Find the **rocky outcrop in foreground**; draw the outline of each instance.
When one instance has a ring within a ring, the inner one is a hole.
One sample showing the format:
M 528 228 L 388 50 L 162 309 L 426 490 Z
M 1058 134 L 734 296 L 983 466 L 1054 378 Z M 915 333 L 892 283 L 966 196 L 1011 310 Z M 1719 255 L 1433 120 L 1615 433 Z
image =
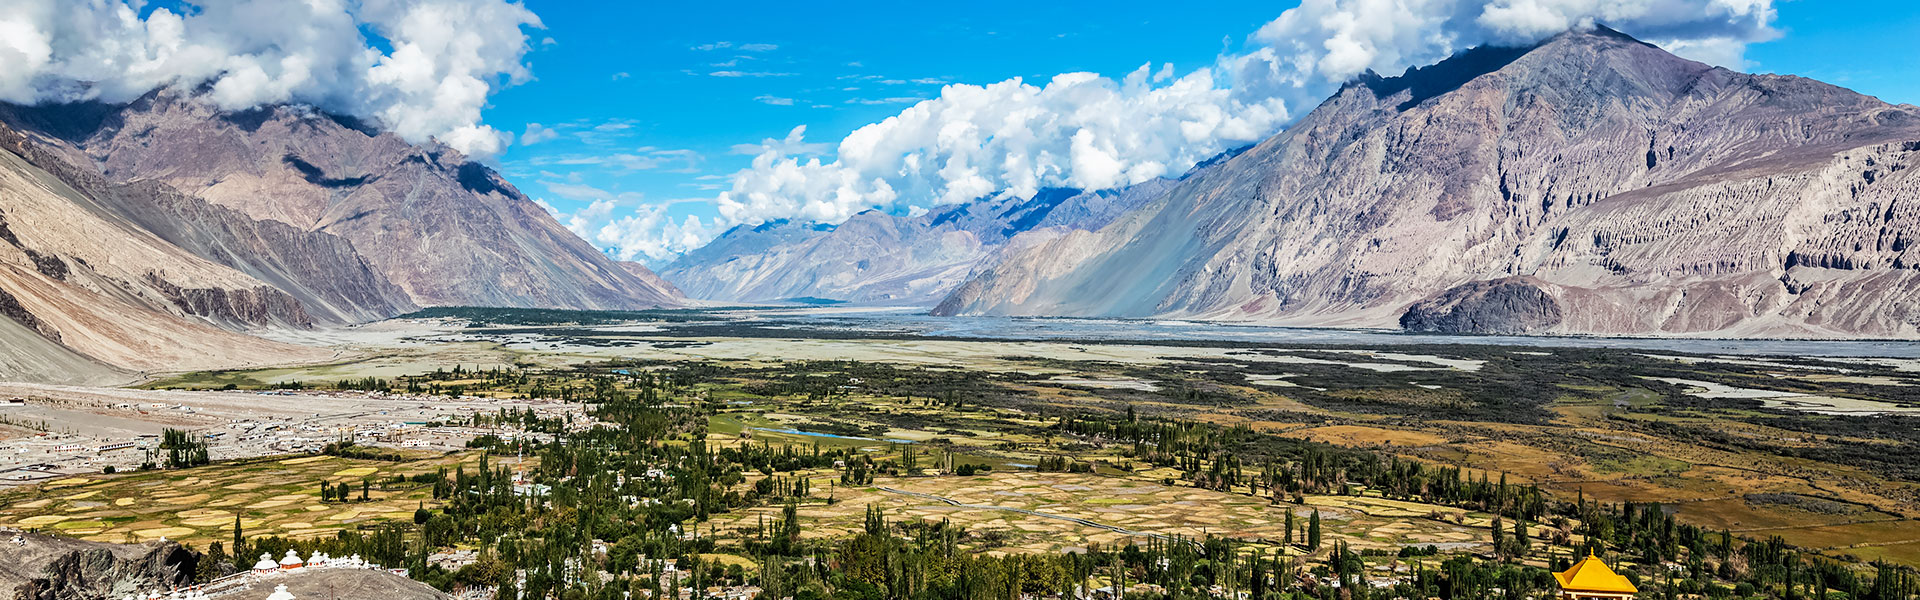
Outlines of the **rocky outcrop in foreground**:
M 1455 287 L 1413 305 L 1400 317 L 1400 326 L 1409 331 L 1438 333 L 1525 334 L 1545 331 L 1563 321 L 1563 313 L 1551 294 L 1523 278 L 1507 278 L 1499 280 L 1474 282 Z
M 1035 240 L 986 269 L 943 301 L 937 314 L 1206 318 L 1313 326 L 1414 327 L 1456 332 L 1761 337 L 1920 337 L 1920 123 L 1920 112 L 1804 78 L 1743 74 L 1682 59 L 1617 32 L 1572 31 L 1531 48 L 1481 48 L 1392 79 L 1369 75 L 1351 83 L 1289 129 L 1232 158 L 1207 167 L 1107 227 Z
M 0 554 L 0 589 L 11 589 L 13 600 L 94 600 L 125 597 L 134 593 L 168 589 L 189 584 L 201 556 L 174 542 L 160 542 L 132 545 L 98 543 L 34 534 L 19 534 L 22 544 L 17 546 L 7 539 L 0 539 L 5 548 Z

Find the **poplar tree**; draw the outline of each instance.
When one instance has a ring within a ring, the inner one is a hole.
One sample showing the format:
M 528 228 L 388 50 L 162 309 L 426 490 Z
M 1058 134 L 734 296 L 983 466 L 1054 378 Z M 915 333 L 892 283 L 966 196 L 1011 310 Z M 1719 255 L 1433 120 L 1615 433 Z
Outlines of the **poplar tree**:
M 1310 517 L 1307 536 L 1308 538 L 1308 549 L 1311 551 L 1317 551 L 1321 545 L 1322 539 L 1321 517 L 1319 512 L 1316 508 Z

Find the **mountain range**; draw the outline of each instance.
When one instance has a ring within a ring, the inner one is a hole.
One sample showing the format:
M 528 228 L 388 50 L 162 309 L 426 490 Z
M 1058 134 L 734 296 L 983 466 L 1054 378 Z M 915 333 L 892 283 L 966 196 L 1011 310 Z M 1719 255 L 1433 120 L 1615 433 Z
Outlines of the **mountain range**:
M 1378 327 L 1440 332 L 1765 337 L 1914 337 L 1920 334 L 1920 164 L 1920 111 L 1800 77 L 1745 74 L 1686 60 L 1617 32 L 1601 28 L 1566 33 L 1527 48 L 1479 48 L 1397 77 L 1363 76 L 1281 133 L 1240 154 L 1204 167 L 1106 226 L 1028 240 L 1016 236 L 1000 256 L 939 303 L 934 314 L 1204 318 L 1309 326 Z
M 425 306 L 459 305 L 588 309 L 632 309 L 682 305 L 681 294 L 640 266 L 612 261 L 566 229 L 487 166 L 436 144 L 414 145 L 355 120 L 291 104 L 236 112 L 222 111 L 192 91 L 161 89 L 128 104 L 0 105 L 0 313 L 11 318 L 0 321 L 0 373 L 23 377 L 85 379 L 103 372 L 206 368 L 327 357 L 332 353 L 248 336 L 258 329 L 353 324 L 388 318 Z
M 160 89 L 127 104 L 0 105 L 0 316 L 0 377 L 68 381 L 128 378 L 136 373 L 329 359 L 332 351 L 265 340 L 260 331 L 361 324 L 436 305 L 624 309 L 685 306 L 692 300 L 759 302 L 820 299 L 936 308 L 933 314 L 1189 318 L 1457 333 L 1912 338 L 1920 334 L 1920 111 L 1800 77 L 1745 74 L 1689 61 L 1612 30 L 1570 31 L 1527 48 L 1484 47 L 1393 77 L 1364 74 L 1276 136 L 1202 163 L 1176 179 L 1158 179 L 1115 190 L 1043 189 L 1031 195 L 1001 194 L 904 216 L 870 210 L 836 226 L 778 221 L 736 227 L 656 272 L 597 252 L 486 165 L 436 143 L 412 144 L 361 121 L 295 105 L 221 111 L 198 90 Z
M 954 290 L 1017 235 L 1048 236 L 1072 230 L 1098 228 L 1168 189 L 1174 180 L 1158 179 L 1116 190 L 1091 192 L 1062 188 L 1043 189 L 1029 196 L 999 195 L 942 207 L 914 216 L 893 215 L 870 209 L 838 225 L 799 223 L 783 220 L 733 227 L 707 245 L 686 254 L 662 269 L 661 275 L 695 298 L 734 302 L 774 302 L 804 297 L 873 304 L 930 305 Z

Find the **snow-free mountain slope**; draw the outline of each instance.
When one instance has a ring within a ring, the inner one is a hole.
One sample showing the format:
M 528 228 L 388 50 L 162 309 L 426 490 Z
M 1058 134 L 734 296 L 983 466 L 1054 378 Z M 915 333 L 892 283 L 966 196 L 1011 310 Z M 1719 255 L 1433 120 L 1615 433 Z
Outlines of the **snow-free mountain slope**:
M 1566 33 L 1529 49 L 1478 49 L 1396 79 L 1367 76 L 1349 85 L 1294 126 L 1243 154 L 1195 173 L 1159 199 L 1096 232 L 1074 232 L 1012 252 L 941 303 L 940 314 L 1203 317 L 1307 325 L 1397 327 L 1410 307 L 1434 297 L 1410 323 L 1444 330 L 1619 334 L 1772 336 L 1920 336 L 1920 182 L 1920 109 L 1892 106 L 1847 90 L 1802 78 L 1742 74 L 1691 62 L 1612 31 Z M 1504 279 L 1497 294 L 1447 291 Z M 1503 311 L 1477 302 L 1511 303 L 1510 319 L 1491 318 Z M 1447 318 L 1462 309 L 1473 318 Z
M 733 228 L 708 245 L 681 257 L 662 271 L 662 276 L 679 285 L 692 297 L 726 301 L 776 301 L 797 298 L 817 298 L 870 303 L 929 304 L 946 295 L 999 252 L 1012 237 L 1029 232 L 1097 228 L 1168 188 L 1172 180 L 1154 180 L 1114 191 L 1089 192 L 1067 189 L 1045 189 L 1028 198 L 994 197 L 939 208 L 915 217 L 893 216 L 875 210 L 862 213 L 837 226 L 779 221 Z
M 186 195 L 158 181 L 142 180 L 121 184 L 109 182 L 76 147 L 49 134 L 28 135 L 9 128 L 0 138 L 9 149 L 79 193 L 76 197 L 84 208 L 132 229 L 144 231 L 206 260 L 241 271 L 297 298 L 310 322 L 286 323 L 292 325 L 356 323 L 388 318 L 416 308 L 403 291 L 386 280 L 345 239 L 323 232 L 301 230 L 274 220 L 256 220 L 234 210 Z M 59 114 L 59 110 L 27 113 L 42 118 Z M 21 113 L 15 112 L 9 120 L 22 123 Z M 260 323 L 240 322 L 243 327 Z
M 23 137 L 0 126 L 0 314 L 11 323 L 0 335 L 12 341 L 0 348 L 0 378 L 72 381 L 107 377 L 116 369 L 127 372 L 167 369 L 194 369 L 319 359 L 331 352 L 267 341 L 221 328 L 304 327 L 312 321 L 298 299 L 256 278 L 185 251 L 96 207 L 94 199 L 14 152 Z
M 257 219 L 284 223 L 298 230 L 324 232 L 345 240 L 413 304 L 506 306 L 589 309 L 640 308 L 678 305 L 678 296 L 635 277 L 570 232 L 486 166 L 438 145 L 416 146 L 353 120 L 298 106 L 275 106 L 234 113 L 222 111 L 196 94 L 161 89 L 121 108 L 69 109 L 62 119 L 40 118 L 48 135 L 70 141 L 72 162 L 86 161 L 114 183 L 153 181 Z

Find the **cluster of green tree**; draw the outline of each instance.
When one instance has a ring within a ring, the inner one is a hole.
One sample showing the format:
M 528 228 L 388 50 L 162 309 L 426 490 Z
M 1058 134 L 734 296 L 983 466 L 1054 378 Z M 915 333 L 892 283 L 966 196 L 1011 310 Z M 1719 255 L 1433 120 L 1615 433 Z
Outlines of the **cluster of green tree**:
M 1243 425 L 1224 427 L 1214 424 L 1138 419 L 1130 408 L 1125 418 L 1094 416 L 1063 416 L 1053 427 L 1059 431 L 1096 440 L 1132 445 L 1122 455 L 1141 458 L 1157 466 L 1178 468 L 1197 487 L 1269 496 L 1276 502 L 1309 494 L 1354 494 L 1357 484 L 1387 497 L 1501 513 L 1536 521 L 1548 510 L 1544 494 L 1535 486 L 1509 486 L 1503 473 L 1498 482 L 1490 482 L 1484 472 L 1476 481 L 1458 468 L 1404 460 L 1391 455 L 1257 433 Z M 1250 463 L 1258 465 L 1257 475 L 1245 475 Z
M 1577 534 L 1584 540 L 1580 550 L 1602 554 L 1615 550 L 1637 567 L 1624 572 L 1638 584 L 1665 596 L 1686 595 L 1713 597 L 1828 598 L 1823 590 L 1848 590 L 1848 599 L 1906 598 L 1898 593 L 1911 593 L 1911 570 L 1871 564 L 1882 576 L 1867 580 L 1858 566 L 1808 552 L 1789 551 L 1780 539 L 1752 540 L 1680 523 L 1659 504 L 1608 504 L 1587 502 L 1583 495 L 1570 503 L 1550 502 L 1536 485 L 1509 485 L 1504 474 L 1494 482 L 1483 472 L 1477 479 L 1455 467 L 1435 466 L 1377 453 L 1255 433 L 1246 428 L 1139 418 L 1129 410 L 1127 415 L 1064 417 L 1054 426 L 1063 432 L 1102 441 L 1132 445 L 1131 453 L 1161 465 L 1177 467 L 1198 485 L 1268 496 L 1276 503 L 1305 494 L 1355 494 L 1361 487 L 1387 497 L 1493 513 L 1490 543 L 1498 566 L 1538 555 L 1542 546 L 1568 546 Z M 1460 582 L 1492 582 L 1415 590 L 1418 594 L 1439 588 L 1442 598 L 1477 597 L 1452 595 L 1457 591 L 1475 593 L 1496 588 L 1514 599 L 1549 588 L 1545 570 L 1529 573 L 1511 569 L 1480 577 L 1461 570 Z M 1259 475 L 1246 480 L 1222 479 L 1221 472 L 1240 472 L 1242 455 L 1259 467 Z M 1317 511 L 1304 541 L 1310 551 L 1320 546 Z M 1548 556 L 1555 568 L 1567 568 L 1576 556 Z M 1288 515 L 1285 544 L 1295 544 L 1293 514 Z M 1338 566 L 1346 549 L 1340 548 L 1328 563 Z M 1896 590 L 1894 597 L 1877 595 L 1879 589 Z
M 1001 383 L 1032 378 L 1026 375 L 964 370 L 938 370 L 921 367 L 901 367 L 884 363 L 859 361 L 793 361 L 763 373 L 744 389 L 761 396 L 805 398 L 819 400 L 844 397 L 854 392 L 913 400 L 928 406 L 943 406 L 955 410 L 965 410 L 972 403 L 968 399 L 1005 396 Z
M 347 502 L 356 501 L 353 497 L 353 486 L 345 482 L 336 484 L 324 481 L 320 483 L 321 497 L 322 502 Z M 370 502 L 370 491 L 371 485 L 369 481 L 364 479 L 360 482 L 358 502 Z
M 807 537 L 800 510 L 833 499 L 831 488 L 824 499 L 802 473 L 840 464 L 840 485 L 868 485 L 876 474 L 969 474 L 948 452 L 903 444 L 888 452 L 857 453 L 761 444 L 709 447 L 707 419 L 725 403 L 699 394 L 699 387 L 729 374 L 710 365 L 599 365 L 583 371 L 516 374 L 515 394 L 542 385 L 588 405 L 599 426 L 510 443 L 526 460 L 509 467 L 487 452 L 477 464 L 407 481 L 432 487 L 440 506 L 419 508 L 413 521 L 311 541 L 237 538 L 233 546 L 253 552 L 284 547 L 367 556 L 449 591 L 462 586 L 496 588 L 499 598 L 569 600 L 675 596 L 684 588 L 753 583 L 775 598 L 1002 599 L 1056 595 L 1082 597 L 1096 587 L 1147 590 L 1160 599 L 1231 597 L 1245 591 L 1259 600 L 1321 598 L 1539 598 L 1553 583 L 1547 570 L 1519 565 L 1528 556 L 1564 566 L 1579 553 L 1556 554 L 1578 534 L 1654 595 L 1838 600 L 1826 590 L 1853 600 L 1908 600 L 1914 589 L 1911 571 L 1882 566 L 1869 570 L 1784 546 L 1681 525 L 1655 506 L 1549 502 L 1538 488 L 1372 452 L 1344 449 L 1231 427 L 1127 417 L 1069 416 L 1048 430 L 1083 445 L 1123 444 L 1136 459 L 1179 469 L 1195 485 L 1288 503 L 1310 494 L 1377 494 L 1498 515 L 1492 561 L 1458 554 L 1438 563 L 1417 559 L 1404 573 L 1382 574 L 1379 565 L 1430 556 L 1436 549 L 1374 557 L 1329 540 L 1317 511 L 1289 510 L 1284 554 L 1261 553 L 1228 539 L 1144 539 L 1119 547 L 1090 546 L 1083 552 L 1043 555 L 986 553 L 993 538 L 939 522 L 891 522 L 872 506 L 860 533 L 834 540 Z M 748 507 L 779 505 L 779 519 L 764 519 L 744 538 L 715 536 L 713 516 Z M 942 395 L 915 387 L 950 375 L 853 367 L 894 389 L 939 403 Z M 480 561 L 451 573 L 426 561 L 431 550 L 455 546 L 484 548 Z M 702 557 L 717 550 L 749 558 L 751 569 Z M 531 424 L 525 414 L 504 414 L 500 423 Z
M 205 465 L 210 463 L 209 445 L 207 439 L 204 435 L 182 429 L 164 428 L 159 446 L 166 468 L 172 469 Z
M 392 390 L 393 386 L 388 380 L 370 376 L 365 378 L 353 379 L 343 379 L 335 383 L 335 389 L 344 391 L 387 392 Z
M 462 419 L 449 421 L 448 425 L 488 428 L 510 427 L 533 433 L 556 434 L 563 432 L 572 424 L 571 413 L 560 416 L 543 416 L 531 408 L 502 408 L 493 413 L 473 413 Z
M 350 439 L 340 439 L 323 446 L 321 451 L 324 455 L 355 459 L 394 462 L 409 460 L 407 455 L 397 451 L 360 445 Z
M 1065 456 L 1048 456 L 1037 460 L 1036 470 L 1045 472 L 1093 473 L 1094 469 L 1092 464 L 1084 461 L 1077 461 Z

